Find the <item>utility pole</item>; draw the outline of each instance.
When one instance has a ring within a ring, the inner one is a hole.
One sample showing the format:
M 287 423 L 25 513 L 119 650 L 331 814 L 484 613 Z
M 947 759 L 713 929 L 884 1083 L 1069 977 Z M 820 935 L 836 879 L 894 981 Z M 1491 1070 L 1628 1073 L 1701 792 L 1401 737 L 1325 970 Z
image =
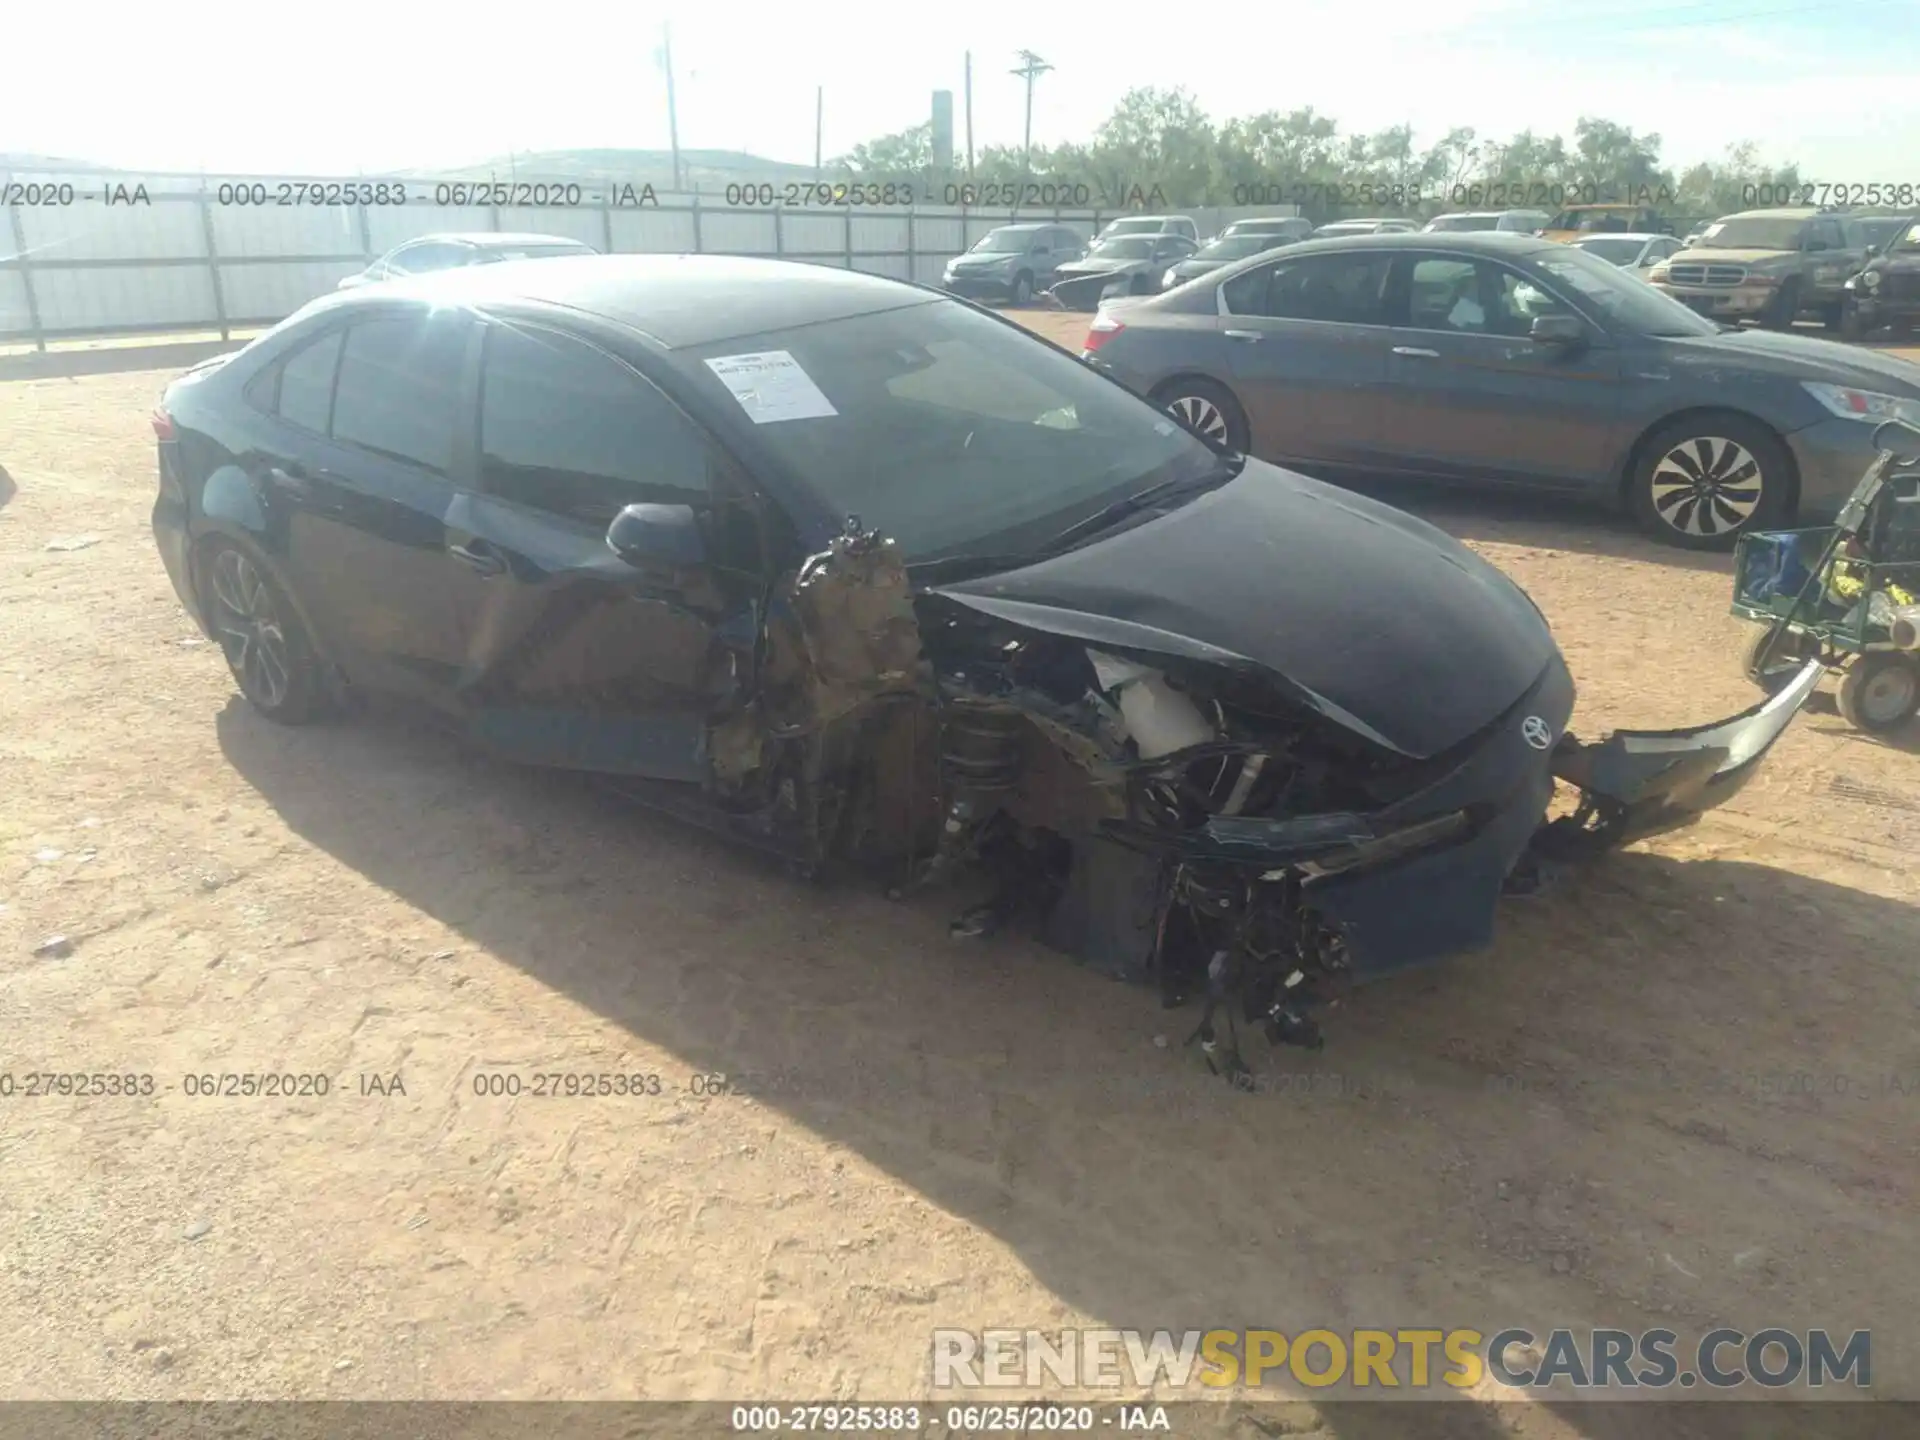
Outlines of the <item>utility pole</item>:
M 966 137 L 966 163 L 968 180 L 972 181 L 974 168 L 974 153 L 971 98 L 972 84 L 971 54 L 969 50 L 965 55 L 964 102 L 965 111 L 964 118 Z
M 674 189 L 678 193 L 682 188 L 682 170 L 677 130 L 677 118 L 671 50 L 670 27 L 663 23 L 663 43 L 660 60 L 665 73 Z
M 816 86 L 816 120 L 815 181 L 819 182 L 822 176 L 823 160 L 822 138 L 823 134 L 823 107 L 824 86 Z
M 1054 67 L 1029 50 L 1018 51 L 1022 66 L 1009 72 L 1026 81 L 1025 129 L 1023 155 L 1023 172 L 1030 174 L 1032 110 L 1034 81 L 1042 74 L 1051 71 Z

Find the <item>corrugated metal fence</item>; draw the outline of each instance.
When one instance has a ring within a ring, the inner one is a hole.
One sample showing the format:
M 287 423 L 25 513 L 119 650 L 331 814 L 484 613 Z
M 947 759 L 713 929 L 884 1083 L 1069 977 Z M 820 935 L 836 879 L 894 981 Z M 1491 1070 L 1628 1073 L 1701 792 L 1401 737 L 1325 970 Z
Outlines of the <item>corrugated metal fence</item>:
M 0 343 L 34 343 L 134 334 L 248 330 L 277 322 L 403 241 L 442 232 L 521 231 L 571 236 L 608 253 L 713 253 L 791 258 L 928 283 L 938 281 L 946 261 L 1008 220 L 1059 220 L 1089 236 L 1115 214 L 1094 209 L 1011 210 L 932 205 L 724 204 L 711 195 L 666 193 L 617 182 L 515 178 L 506 198 L 540 204 L 497 204 L 484 182 L 269 176 L 154 176 L 15 172 L 0 175 L 6 227 L 0 235 Z M 778 201 L 792 186 L 728 188 Z M 1231 213 L 1289 213 L 1289 206 Z

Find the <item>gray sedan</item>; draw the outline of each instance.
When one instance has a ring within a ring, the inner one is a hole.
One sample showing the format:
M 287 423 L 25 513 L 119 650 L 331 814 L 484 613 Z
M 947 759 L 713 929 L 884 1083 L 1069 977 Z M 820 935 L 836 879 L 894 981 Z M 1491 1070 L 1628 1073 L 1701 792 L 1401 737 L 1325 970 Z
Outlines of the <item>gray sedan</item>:
M 1093 321 L 1083 357 L 1218 445 L 1324 477 L 1383 475 L 1566 492 L 1625 507 L 1660 540 L 1694 549 L 1723 548 L 1747 530 L 1771 528 L 1793 514 L 1832 514 L 1874 455 L 1870 437 L 1878 421 L 1895 415 L 1920 420 L 1920 367 L 1890 355 L 1799 335 L 1737 331 L 1703 318 L 1585 250 L 1528 237 L 1495 234 L 1381 235 L 1312 242 L 1238 263 L 1155 297 L 1106 301 Z

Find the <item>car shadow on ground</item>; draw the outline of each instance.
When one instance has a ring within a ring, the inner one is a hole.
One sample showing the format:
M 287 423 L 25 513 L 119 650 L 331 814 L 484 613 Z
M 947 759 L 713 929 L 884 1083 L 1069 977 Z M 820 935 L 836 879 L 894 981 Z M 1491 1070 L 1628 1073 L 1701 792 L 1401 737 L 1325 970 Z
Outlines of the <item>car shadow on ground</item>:
M 1693 571 L 1732 574 L 1730 552 L 1693 551 L 1658 543 L 1637 529 L 1629 518 L 1613 510 L 1568 496 L 1423 485 L 1405 480 L 1343 480 L 1341 485 L 1417 515 L 1462 540 L 1650 562 Z
M 0 466 L 0 508 L 4 508 L 17 495 L 18 486 L 4 466 Z
M 226 758 L 305 843 L 696 1073 L 742 1076 L 758 1098 L 1007 1245 L 1058 1300 L 1109 1325 L 1158 1329 L 1486 1323 L 1489 1311 L 1628 1328 L 1762 1324 L 1742 1275 L 1704 1292 L 1642 1262 L 1677 1166 L 1745 1191 L 1740 1226 L 1761 1225 L 1770 1247 L 1802 1232 L 1806 1194 L 1753 1188 L 1751 1154 L 1785 1151 L 1801 1186 L 1864 1184 L 1857 1147 L 1807 1122 L 1784 1134 L 1763 1107 L 1729 1114 L 1715 1072 L 1791 1060 L 1843 1068 L 1900 1053 L 1901 1018 L 1855 1003 L 1890 956 L 1920 954 L 1920 912 L 1886 899 L 1761 864 L 1624 852 L 1562 877 L 1540 898 L 1508 906 L 1494 950 L 1381 984 L 1330 1017 L 1326 1052 L 1249 1048 L 1261 1088 L 1235 1094 L 1183 1046 L 1197 1015 L 1161 1010 L 1150 990 L 1112 983 L 1024 939 L 950 940 L 951 892 L 894 904 L 861 879 L 808 887 L 721 839 L 610 800 L 588 778 L 516 769 L 473 755 L 405 718 L 369 716 L 292 731 L 263 722 L 235 698 L 216 720 Z M 1904 1273 L 1890 1265 L 1885 1294 L 1829 1296 L 1817 1269 L 1795 1269 L 1796 1299 L 1838 1326 L 1898 1328 Z M 1442 1425 L 1368 1404 L 1333 1427 L 1346 1440 L 1516 1434 L 1463 1405 Z M 1577 1211 L 1560 1231 L 1519 1219 L 1504 1197 L 1554 1177 Z M 1571 1424 L 1599 1440 L 1660 1433 L 1635 1420 L 1570 1405 Z M 1635 1079 L 1656 1067 L 1674 1074 L 1650 1100 Z M 1626 1267 L 1638 1277 L 1626 1293 L 1601 1283 Z

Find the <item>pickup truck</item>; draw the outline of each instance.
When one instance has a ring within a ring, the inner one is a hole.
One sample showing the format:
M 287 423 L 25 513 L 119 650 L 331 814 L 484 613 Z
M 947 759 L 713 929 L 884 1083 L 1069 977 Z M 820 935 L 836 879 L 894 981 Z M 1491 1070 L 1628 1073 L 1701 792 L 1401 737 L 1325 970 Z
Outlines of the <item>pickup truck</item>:
M 1671 256 L 1648 273 L 1649 284 L 1704 316 L 1729 322 L 1752 319 L 1769 328 L 1786 329 L 1804 313 L 1817 313 L 1831 330 L 1840 327 L 1846 281 L 1863 267 L 1868 253 L 1838 215 L 1810 208 L 1753 210 L 1723 217 L 1706 227 L 1694 245 Z

